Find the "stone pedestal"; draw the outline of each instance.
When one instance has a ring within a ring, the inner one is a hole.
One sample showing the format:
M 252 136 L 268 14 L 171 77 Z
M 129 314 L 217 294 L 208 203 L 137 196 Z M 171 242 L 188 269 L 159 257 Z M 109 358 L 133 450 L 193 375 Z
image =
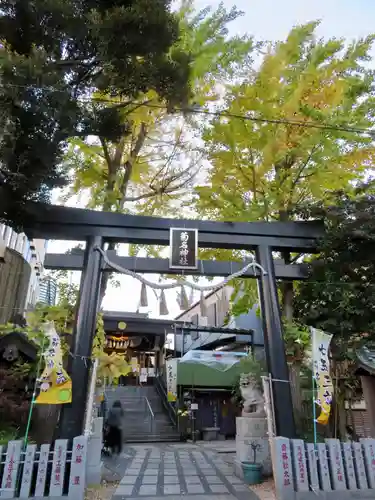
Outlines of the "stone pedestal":
M 256 459 L 257 463 L 261 463 L 263 467 L 263 475 L 268 476 L 272 475 L 272 466 L 269 440 L 267 434 L 267 422 L 265 417 L 236 417 L 236 457 L 234 465 L 235 467 L 235 474 L 239 477 L 243 479 L 243 474 L 241 462 L 253 460 L 253 451 L 251 447 L 251 443 L 256 443 L 260 445 L 260 449 L 256 453 Z
M 94 418 L 93 421 L 92 430 L 88 440 L 87 462 L 86 471 L 86 483 L 88 486 L 99 485 L 101 481 L 102 460 L 101 453 L 103 445 L 103 440 L 102 436 L 103 430 L 103 418 Z

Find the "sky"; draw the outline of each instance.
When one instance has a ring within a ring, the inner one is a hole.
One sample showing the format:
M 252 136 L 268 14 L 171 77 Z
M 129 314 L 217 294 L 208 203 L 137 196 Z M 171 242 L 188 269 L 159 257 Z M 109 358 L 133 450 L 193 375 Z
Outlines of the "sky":
M 239 0 L 235 2 L 230 0 L 224 0 L 225 7 L 229 8 L 236 4 L 238 9 L 243 11 L 244 15 L 230 25 L 230 34 L 242 34 L 249 33 L 257 40 L 264 40 L 277 41 L 285 38 L 292 27 L 301 24 L 319 19 L 321 23 L 318 29 L 318 34 L 324 38 L 343 37 L 349 41 L 366 36 L 375 30 L 375 0 Z M 139 305 L 140 285 L 131 278 L 117 275 L 121 284 L 120 288 L 109 287 L 102 305 L 105 310 L 122 311 L 136 311 Z M 148 312 L 152 318 L 159 316 L 157 299 L 150 290 L 148 294 L 149 307 L 141 309 L 141 312 Z M 176 300 L 175 291 L 166 293 L 169 312 L 168 317 L 173 318 L 180 312 Z M 76 243 L 50 242 L 47 250 L 54 253 L 64 252 Z M 214 0 L 196 0 L 197 7 L 216 6 L 221 2 Z M 153 282 L 158 283 L 158 276 L 148 275 L 148 279 Z M 119 254 L 126 255 L 126 245 L 119 248 Z M 79 282 L 79 273 L 72 273 L 72 280 Z M 200 298 L 195 294 L 195 299 Z M 375 59 L 375 49 L 373 53 Z

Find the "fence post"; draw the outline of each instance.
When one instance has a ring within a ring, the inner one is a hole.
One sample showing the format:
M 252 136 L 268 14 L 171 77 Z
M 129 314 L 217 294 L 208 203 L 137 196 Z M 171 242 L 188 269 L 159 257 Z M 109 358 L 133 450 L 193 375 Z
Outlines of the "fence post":
M 318 458 L 318 462 L 319 474 L 321 483 L 321 487 L 323 491 L 332 491 L 328 460 L 327 451 L 327 447 L 325 443 L 317 443 Z
M 289 439 L 281 437 L 275 437 L 272 441 L 272 445 L 274 448 L 272 455 L 274 459 L 273 462 L 273 473 L 275 482 L 276 492 L 278 500 L 293 500 L 295 496 L 294 489 L 294 483 L 292 462 L 290 446 L 290 442 Z
M 331 473 L 333 491 L 334 490 L 342 491 L 347 489 L 343 462 L 341 445 L 339 439 L 326 439 L 326 441 L 329 453 L 329 462 Z
M 342 447 L 344 463 L 345 473 L 346 471 L 347 485 L 349 490 L 357 490 L 357 484 L 353 460 L 353 450 L 351 441 L 342 443 Z
M 101 476 L 102 460 L 101 454 L 103 445 L 103 418 L 98 417 L 93 420 L 92 432 L 88 440 L 87 466 L 86 467 L 86 485 L 95 485 L 100 484 L 101 480 Z
M 306 445 L 307 461 L 307 465 L 310 483 L 311 488 L 314 492 L 320 489 L 318 471 L 317 460 L 316 447 L 314 443 L 307 443 Z
M 35 491 L 35 497 L 43 497 L 45 494 L 45 487 L 47 471 L 48 462 L 50 449 L 50 444 L 43 444 L 40 449 L 39 458 L 37 477 Z
M 359 489 L 368 489 L 368 483 L 367 478 L 361 443 L 355 442 L 353 443 L 354 459 L 354 463 L 357 479 Z
M 64 439 L 62 440 L 56 440 L 54 444 L 53 460 L 52 467 L 50 482 L 49 495 L 51 497 L 57 497 L 63 494 L 65 471 L 67 452 L 68 441 Z
M 3 476 L 1 486 L 2 490 L 1 495 L 2 498 L 15 498 L 15 493 L 18 475 L 18 471 L 22 446 L 22 441 L 20 440 L 18 441 L 10 441 L 8 444 L 5 463 L 3 472 Z
M 366 438 L 364 439 L 359 439 L 362 446 L 364 454 L 365 467 L 366 469 L 369 486 L 371 489 L 375 489 L 375 439 Z
M 68 497 L 79 500 L 83 499 L 86 485 L 86 465 L 87 455 L 88 439 L 84 436 L 77 436 L 73 441 L 72 455 Z
M 33 444 L 29 444 L 26 448 L 24 461 L 24 465 L 21 483 L 20 498 L 28 498 L 30 495 L 31 484 L 33 473 L 35 456 L 37 448 L 37 446 Z
M 304 441 L 295 439 L 297 440 L 291 440 L 292 455 L 293 461 L 296 492 L 304 492 L 309 491 L 309 485 L 307 473 L 306 460 L 306 454 L 305 450 Z

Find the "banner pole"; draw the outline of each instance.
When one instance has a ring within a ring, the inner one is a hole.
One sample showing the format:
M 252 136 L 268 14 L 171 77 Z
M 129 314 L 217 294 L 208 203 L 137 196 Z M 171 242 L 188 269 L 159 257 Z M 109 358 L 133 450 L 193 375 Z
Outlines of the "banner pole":
M 316 448 L 317 440 L 317 435 L 316 414 L 316 405 L 315 400 L 316 398 L 315 379 L 314 367 L 316 347 L 316 336 L 315 332 L 316 332 L 315 328 L 311 328 L 312 338 L 312 399 L 313 419 L 313 423 L 314 441 L 314 445 Z
M 314 441 L 314 445 L 318 444 L 317 443 L 317 434 L 316 415 L 316 407 L 315 398 L 316 394 L 315 383 L 314 373 L 313 372 L 312 381 L 312 395 L 313 413 L 313 417 Z

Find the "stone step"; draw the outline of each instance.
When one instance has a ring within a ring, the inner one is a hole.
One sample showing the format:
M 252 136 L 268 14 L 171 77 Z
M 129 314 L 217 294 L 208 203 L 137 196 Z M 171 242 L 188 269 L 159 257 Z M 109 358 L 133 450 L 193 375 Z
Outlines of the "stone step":
M 164 442 L 180 442 L 180 436 L 177 434 L 164 435 L 156 434 L 145 434 L 137 435 L 133 434 L 128 436 L 124 436 L 123 441 L 127 443 L 141 443 Z
M 131 431 L 135 431 L 135 433 L 138 429 L 143 431 L 144 429 L 149 430 L 152 428 L 155 431 L 160 432 L 164 432 L 175 431 L 175 429 L 171 426 L 164 426 L 145 424 L 143 425 L 124 425 L 123 427 L 123 431 L 128 433 Z
M 172 434 L 173 441 L 179 441 L 180 437 L 166 412 L 159 395 L 153 386 L 136 387 L 128 386 L 118 386 L 113 390 L 109 390 L 106 394 L 109 408 L 115 400 L 120 400 L 125 413 L 123 429 L 124 435 L 128 435 L 131 440 L 136 435 L 135 443 L 140 437 L 151 433 L 153 436 L 152 440 L 160 441 Z M 150 430 L 150 413 L 145 399 L 146 397 L 154 414 L 153 426 Z M 144 442 L 149 441 L 145 437 Z

